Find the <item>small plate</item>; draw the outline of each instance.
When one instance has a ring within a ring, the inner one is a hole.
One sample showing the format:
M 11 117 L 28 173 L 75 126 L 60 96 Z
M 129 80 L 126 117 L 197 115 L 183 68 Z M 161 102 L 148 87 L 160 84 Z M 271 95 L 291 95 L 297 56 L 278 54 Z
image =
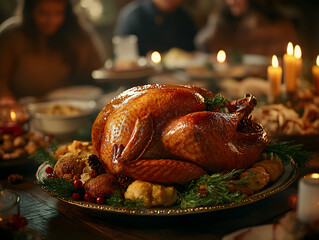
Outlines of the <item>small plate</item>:
M 155 68 L 152 65 L 148 64 L 146 59 L 142 57 L 138 59 L 137 64 L 136 66 L 128 69 L 118 69 L 113 66 L 114 65 L 112 60 L 107 60 L 104 67 L 100 69 L 93 71 L 92 74 L 93 79 L 94 79 L 99 82 L 103 82 L 113 80 L 123 80 L 136 79 L 145 78 L 150 76 L 156 72 Z
M 85 208 L 97 210 L 106 212 L 122 214 L 133 215 L 156 216 L 161 216 L 184 215 L 195 214 L 200 213 L 211 212 L 239 207 L 253 203 L 270 196 L 275 194 L 283 190 L 293 183 L 297 177 L 298 173 L 297 167 L 293 160 L 291 160 L 290 164 L 285 165 L 283 175 L 274 183 L 265 189 L 247 198 L 240 203 L 225 204 L 221 205 L 213 206 L 190 208 L 182 209 L 183 208 L 169 207 L 155 208 L 136 210 L 127 209 L 119 207 L 114 207 L 107 205 L 99 205 L 94 203 L 90 203 L 83 201 L 76 201 L 57 196 L 53 193 L 43 188 L 43 190 L 47 192 L 51 195 L 61 200 L 70 204 Z M 36 173 L 36 179 L 40 182 L 46 178 L 45 168 L 48 166 L 44 163 L 40 165 Z
M 281 225 L 275 224 L 266 224 L 268 225 L 263 225 L 242 229 L 227 235 L 222 238 L 222 240 L 256 240 L 256 239 L 261 240 L 265 240 L 274 239 L 279 240 L 292 239 L 290 238 L 286 238 L 287 234 L 285 230 Z

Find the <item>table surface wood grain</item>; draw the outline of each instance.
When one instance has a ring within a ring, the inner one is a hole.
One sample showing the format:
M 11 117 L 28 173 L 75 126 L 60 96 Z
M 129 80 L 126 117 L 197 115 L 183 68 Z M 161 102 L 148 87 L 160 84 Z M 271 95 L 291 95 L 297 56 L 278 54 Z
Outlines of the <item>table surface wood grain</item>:
M 242 228 L 265 224 L 274 223 L 281 217 L 291 209 L 288 203 L 288 199 L 291 194 L 297 193 L 298 181 L 296 181 L 290 186 L 284 190 L 267 198 L 251 204 L 237 208 L 206 213 L 180 216 L 136 216 L 120 214 L 113 214 L 106 212 L 100 212 L 95 210 L 85 209 L 63 202 L 51 196 L 40 188 L 35 182 L 35 173 L 38 166 L 35 162 L 28 160 L 20 163 L 16 166 L 8 166 L 4 167 L 0 165 L 0 187 L 13 190 L 19 194 L 20 198 L 20 214 L 26 217 L 28 221 L 28 226 L 34 229 L 41 235 L 42 239 L 62 240 L 63 239 L 127 239 L 131 240 L 144 239 L 166 240 L 169 239 L 220 239 L 225 235 Z M 311 172 L 319 172 L 319 152 L 317 152 L 315 158 L 307 168 L 300 169 L 299 177 Z M 13 173 L 18 173 L 24 176 L 23 182 L 19 184 L 10 184 L 7 180 L 7 176 Z

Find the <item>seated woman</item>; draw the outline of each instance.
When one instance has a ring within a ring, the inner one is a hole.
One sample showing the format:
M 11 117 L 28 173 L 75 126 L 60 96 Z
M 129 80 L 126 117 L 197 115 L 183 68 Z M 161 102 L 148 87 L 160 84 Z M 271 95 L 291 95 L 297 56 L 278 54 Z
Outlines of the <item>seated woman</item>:
M 175 47 L 190 51 L 194 50 L 194 45 L 193 41 L 196 32 L 195 25 L 192 19 L 182 7 L 182 0 L 146 0 L 142 1 L 133 1 L 122 9 L 118 18 L 115 29 L 115 35 L 136 35 L 138 39 L 139 54 L 145 56 L 149 51 L 153 51 L 155 50 L 160 52 L 167 51 L 171 48 Z
M 77 17 L 69 0 L 25 0 L 22 10 L 18 16 L 9 20 L 10 24 L 4 22 L 0 28 L 2 30 L 0 34 L 0 104 L 6 104 L 15 102 L 15 99 L 25 96 L 33 96 L 40 97 L 52 90 L 63 86 L 84 83 L 90 80 L 92 70 L 96 69 L 102 66 L 106 59 L 104 49 L 95 36 L 81 25 Z
M 221 12 L 213 12 L 210 16 L 207 25 L 199 32 L 195 38 L 196 47 L 201 50 L 211 52 L 216 52 L 221 49 L 228 50 L 240 53 L 253 54 L 259 54 L 269 56 L 274 54 L 281 55 L 286 51 L 288 41 L 297 42 L 297 34 L 292 22 L 284 18 L 272 5 L 273 1 L 258 0 L 225 0 L 224 7 Z

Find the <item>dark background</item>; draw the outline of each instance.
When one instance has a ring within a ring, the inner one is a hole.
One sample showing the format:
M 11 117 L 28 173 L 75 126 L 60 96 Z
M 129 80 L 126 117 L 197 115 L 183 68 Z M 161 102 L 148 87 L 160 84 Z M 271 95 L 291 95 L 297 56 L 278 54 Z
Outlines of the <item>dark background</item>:
M 295 25 L 300 39 L 299 43 L 303 51 L 303 57 L 313 61 L 319 53 L 319 0 L 272 0 L 280 9 Z M 82 11 L 87 19 L 93 23 L 103 42 L 109 55 L 112 55 L 111 40 L 116 19 L 121 8 L 132 0 L 74 0 L 80 11 Z M 185 0 L 184 5 L 193 17 L 197 27 L 199 30 L 206 22 L 207 17 L 211 10 L 219 7 L 223 0 Z M 0 22 L 2 22 L 14 14 L 17 3 L 20 0 L 0 0 Z M 90 12 L 95 10 L 94 9 L 99 11 L 101 13 L 98 18 L 91 17 Z

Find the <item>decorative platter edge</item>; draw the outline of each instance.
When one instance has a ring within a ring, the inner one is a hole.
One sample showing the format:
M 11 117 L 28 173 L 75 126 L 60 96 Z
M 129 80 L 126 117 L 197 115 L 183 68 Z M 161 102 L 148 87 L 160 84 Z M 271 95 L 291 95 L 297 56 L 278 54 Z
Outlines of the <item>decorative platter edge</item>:
M 295 162 L 291 159 L 290 163 L 284 166 L 284 172 L 282 176 L 274 183 L 265 189 L 243 200 L 242 202 L 238 203 L 225 204 L 214 206 L 198 207 L 181 209 L 183 208 L 171 207 L 172 208 L 167 207 L 144 209 L 129 209 L 121 207 L 115 207 L 107 205 L 100 205 L 95 203 L 91 203 L 84 201 L 77 201 L 59 196 L 45 188 L 41 186 L 43 190 L 52 196 L 62 201 L 79 207 L 113 213 L 130 215 L 149 216 L 164 216 L 185 215 L 211 212 L 229 209 L 243 206 L 254 203 L 282 191 L 291 185 L 296 179 L 298 175 L 299 171 L 297 166 Z M 41 182 L 41 181 L 45 176 L 45 168 L 48 164 L 43 162 L 39 167 L 36 173 L 36 178 L 37 182 Z

